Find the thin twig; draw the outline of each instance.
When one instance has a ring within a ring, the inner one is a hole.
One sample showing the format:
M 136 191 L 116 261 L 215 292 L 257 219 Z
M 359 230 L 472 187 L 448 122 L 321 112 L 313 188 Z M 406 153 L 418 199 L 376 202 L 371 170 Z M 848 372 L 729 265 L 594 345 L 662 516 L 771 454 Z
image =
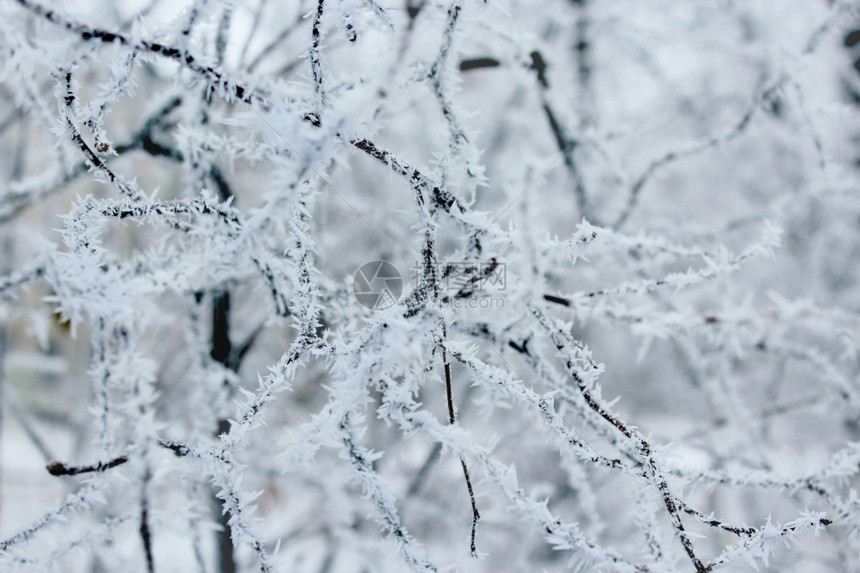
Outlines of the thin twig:
M 480 518 L 480 514 L 477 506 L 468 468 L 464 456 L 460 454 L 460 460 L 470 500 L 472 512 L 472 519 L 470 543 L 471 554 L 474 558 L 478 556 L 476 545 L 476 532 L 477 524 Z M 444 344 L 441 347 L 444 370 L 447 402 L 449 417 L 449 424 L 453 425 L 456 421 L 453 399 L 452 381 L 451 377 L 450 364 L 447 358 L 446 350 Z

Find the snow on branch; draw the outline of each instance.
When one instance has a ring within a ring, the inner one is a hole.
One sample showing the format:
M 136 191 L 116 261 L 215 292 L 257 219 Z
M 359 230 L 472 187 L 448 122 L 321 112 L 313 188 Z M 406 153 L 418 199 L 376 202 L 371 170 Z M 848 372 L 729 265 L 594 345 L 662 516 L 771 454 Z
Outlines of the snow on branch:
M 762 566 L 783 570 L 849 570 L 860 547 L 860 390 L 857 126 L 850 121 L 860 97 L 860 31 L 851 29 L 851 3 L 807 3 L 777 15 L 766 5 L 720 6 L 671 0 L 655 9 L 635 0 L 521 2 L 310 0 L 295 3 L 188 0 L 174 4 L 16 0 L 0 7 L 0 252 L 0 568 L 4 571 L 166 571 L 533 571 L 704 572 Z

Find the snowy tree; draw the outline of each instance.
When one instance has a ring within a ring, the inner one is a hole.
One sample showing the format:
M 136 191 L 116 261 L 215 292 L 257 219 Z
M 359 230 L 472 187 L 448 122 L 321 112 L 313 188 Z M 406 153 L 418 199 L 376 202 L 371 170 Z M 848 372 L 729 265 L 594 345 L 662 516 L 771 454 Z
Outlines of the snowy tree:
M 378 0 L 65 2 L 8 0 L 0 4 L 2 185 L 0 189 L 0 570 L 11 571 L 617 571 L 849 570 L 860 549 L 860 353 L 860 208 L 858 154 L 860 7 L 853 1 L 547 0 Z

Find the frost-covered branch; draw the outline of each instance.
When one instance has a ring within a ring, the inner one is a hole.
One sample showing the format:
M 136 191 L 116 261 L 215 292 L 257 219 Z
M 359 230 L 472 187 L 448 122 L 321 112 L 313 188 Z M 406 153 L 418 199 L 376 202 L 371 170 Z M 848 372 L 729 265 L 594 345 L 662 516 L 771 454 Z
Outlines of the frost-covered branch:
M 666 2 L 657 10 L 640 2 L 549 1 L 539 10 L 524 2 L 309 0 L 285 10 L 278 3 L 184 0 L 176 5 L 93 2 L 59 6 L 37 0 L 15 0 L 0 7 L 0 156 L 0 378 L 13 415 L 2 417 L 0 570 L 7 571 L 103 570 L 296 571 L 575 570 L 705 572 L 763 562 L 779 569 L 849 570 L 860 548 L 858 344 L 857 152 L 858 30 L 841 29 L 859 14 L 849 3 L 807 4 L 775 14 L 768 6 Z M 806 543 L 775 553 L 771 545 L 802 537 Z

